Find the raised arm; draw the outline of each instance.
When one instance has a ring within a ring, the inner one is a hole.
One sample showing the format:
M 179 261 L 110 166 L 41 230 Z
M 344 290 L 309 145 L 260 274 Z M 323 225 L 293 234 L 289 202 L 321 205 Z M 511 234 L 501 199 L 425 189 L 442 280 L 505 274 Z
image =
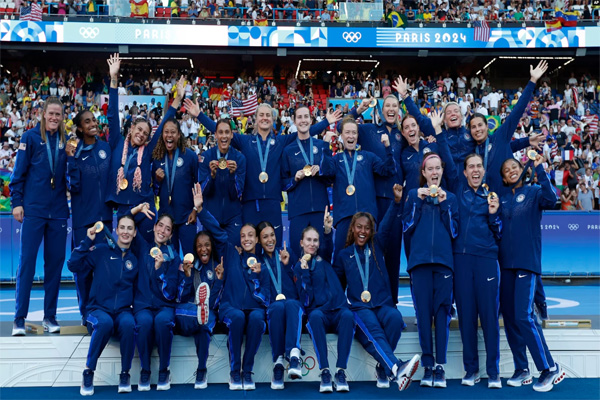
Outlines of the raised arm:
M 183 102 L 185 107 L 188 114 L 193 117 L 198 119 L 198 120 L 209 132 L 214 133 L 216 132 L 216 123 L 207 116 L 201 111 L 197 101 L 192 101 L 186 98 Z
M 113 152 L 119 144 L 124 140 L 121 130 L 118 106 L 119 106 L 118 85 L 118 72 L 119 74 L 121 59 L 120 61 L 119 53 L 114 53 L 107 61 L 109 68 L 110 80 L 109 99 L 107 117 L 109 125 L 109 144 Z

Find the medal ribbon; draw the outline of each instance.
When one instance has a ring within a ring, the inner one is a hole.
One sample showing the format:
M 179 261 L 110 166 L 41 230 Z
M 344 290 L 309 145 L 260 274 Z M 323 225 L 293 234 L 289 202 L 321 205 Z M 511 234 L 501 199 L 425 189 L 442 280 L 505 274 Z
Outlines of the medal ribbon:
M 96 143 L 95 141 L 93 144 L 86 146 L 83 145 L 83 142 L 79 144 L 79 145 L 75 155 L 75 158 L 79 158 L 80 155 L 82 151 L 87 151 L 92 150 Z
M 59 147 L 59 136 L 60 136 L 58 132 L 55 133 L 56 137 L 56 141 L 54 159 L 52 157 L 51 147 L 50 146 L 49 139 L 48 137 L 46 141 L 46 145 L 48 160 L 50 165 L 50 169 L 52 177 L 52 181 L 54 178 L 58 163 Z
M 486 139 L 485 144 L 484 155 L 483 166 L 485 171 L 484 176 L 482 180 L 482 184 L 486 182 L 487 172 L 488 157 L 489 141 L 489 135 Z M 476 149 L 476 154 L 480 155 L 479 146 L 477 146 Z
M 281 278 L 281 267 L 279 257 L 279 255 L 275 253 L 275 257 L 277 269 L 277 276 L 279 280 L 276 278 L 270 265 L 267 259 L 265 257 L 264 261 L 266 265 L 276 290 L 277 294 L 281 294 L 282 279 Z
M 364 270 L 357 251 L 357 247 L 358 246 L 354 245 L 354 253 L 357 265 L 360 275 L 363 286 L 364 291 L 367 291 L 368 287 L 369 279 L 369 273 L 370 251 L 368 244 L 364 251 L 365 261 L 365 265 Z
M 305 162 L 305 165 L 310 165 L 310 166 L 314 165 L 314 154 L 312 150 L 313 148 L 313 141 L 312 136 L 309 136 L 310 161 L 307 156 L 305 151 L 299 138 L 297 136 L 296 140 L 299 147 L 302 155 Z
M 261 146 L 261 142 L 262 140 L 260 136 L 261 135 L 257 135 L 257 142 L 256 140 L 261 170 L 263 172 L 267 171 L 266 170 L 267 165 L 268 157 L 271 141 L 268 137 L 267 139 L 267 143 L 265 152 L 263 157 L 263 155 Z
M 127 179 L 127 175 L 130 163 L 133 158 L 137 156 L 138 149 L 136 148 L 135 148 L 132 153 L 133 154 L 129 155 L 124 166 L 123 167 L 123 175 L 124 179 Z
M 170 197 L 173 192 L 173 188 L 178 158 L 179 158 L 179 148 L 177 148 L 173 157 L 171 169 L 171 173 L 169 173 L 169 163 L 168 154 L 165 154 L 165 170 L 166 178 L 168 186 L 168 193 Z
M 217 161 L 221 158 L 226 158 L 224 159 L 228 160 L 228 154 L 230 153 L 227 153 L 223 156 L 220 152 L 218 148 L 217 149 Z
M 353 185 L 354 181 L 354 176 L 356 171 L 357 155 L 357 151 L 354 152 L 353 159 L 352 170 L 350 170 L 347 160 L 346 153 L 344 152 L 342 153 L 345 167 L 347 176 L 348 182 L 349 185 Z

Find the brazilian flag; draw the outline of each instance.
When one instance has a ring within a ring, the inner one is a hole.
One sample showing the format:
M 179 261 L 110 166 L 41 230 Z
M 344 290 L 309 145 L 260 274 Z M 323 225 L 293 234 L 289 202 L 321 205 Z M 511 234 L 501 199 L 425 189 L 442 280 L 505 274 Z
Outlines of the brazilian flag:
M 388 20 L 391 26 L 392 27 L 396 28 L 401 27 L 405 30 L 407 23 L 407 18 L 405 14 L 399 14 L 398 12 L 394 11 L 390 13 L 389 13 L 386 19 Z
M 487 116 L 488 130 L 489 134 L 493 134 L 501 124 L 501 120 L 499 116 Z

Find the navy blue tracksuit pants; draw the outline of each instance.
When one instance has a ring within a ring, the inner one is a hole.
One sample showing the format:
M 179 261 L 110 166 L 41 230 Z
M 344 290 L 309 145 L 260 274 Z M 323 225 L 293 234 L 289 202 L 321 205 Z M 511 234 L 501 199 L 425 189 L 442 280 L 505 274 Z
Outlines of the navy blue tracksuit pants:
M 229 329 L 228 344 L 230 359 L 230 371 L 239 371 L 250 372 L 253 370 L 254 358 L 260 345 L 266 327 L 265 320 L 265 312 L 263 309 L 247 310 L 242 310 L 229 307 L 219 309 L 219 316 L 221 321 L 226 324 Z M 246 339 L 243 363 L 241 357 L 241 351 L 244 334 L 244 329 L 246 333 Z
M 299 215 L 290 219 L 289 222 L 289 239 L 290 243 L 288 245 L 293 250 L 293 254 L 299 255 L 301 254 L 300 241 L 302 237 L 302 232 L 306 227 L 311 226 L 317 230 L 320 238 L 324 238 L 324 229 L 323 227 L 324 211 L 315 212 Z M 238 240 L 239 238 L 239 232 L 238 234 Z
M 148 309 L 144 309 L 135 313 L 136 331 L 136 339 L 141 366 L 143 370 L 150 371 L 151 363 L 151 354 L 155 343 L 157 344 L 159 357 L 159 372 L 168 369 L 170 363 L 170 359 L 173 336 L 173 332 L 175 316 L 175 309 L 170 307 L 162 307 L 154 310 Z
M 391 239 L 389 247 L 385 249 L 384 257 L 389 278 L 392 300 L 396 303 L 398 302 L 398 291 L 400 268 L 403 231 L 402 223 L 396 223 L 392 225 L 390 236 Z M 378 209 L 377 224 L 379 225 L 383 219 L 393 200 L 388 198 L 377 197 L 377 205 Z M 401 217 L 402 210 L 399 211 Z
M 88 331 L 91 335 L 87 359 L 86 366 L 92 370 L 96 369 L 98 359 L 106 346 L 111 336 L 116 335 L 120 341 L 120 347 L 122 371 L 125 372 L 130 371 L 135 348 L 135 321 L 131 311 L 125 311 L 115 314 L 110 314 L 100 310 L 93 310 L 88 313 L 87 322 Z
M 413 301 L 415 309 L 420 343 L 422 350 L 422 366 L 434 368 L 434 362 L 438 364 L 445 364 L 451 316 L 453 273 L 451 269 L 441 264 L 423 264 L 415 267 L 410 271 Z M 433 354 L 432 319 L 435 325 L 435 360 Z
M 551 368 L 555 365 L 546 343 L 541 326 L 537 322 L 533 312 L 533 304 L 536 288 L 537 274 L 527 270 L 502 269 L 501 273 L 500 296 L 500 304 L 504 322 L 506 337 L 512 352 L 516 369 L 528 369 L 526 349 L 528 349 L 534 360 L 536 367 L 539 371 Z
M 194 339 L 198 361 L 198 370 L 206 370 L 207 361 L 209 353 L 209 347 L 214 327 L 217 319 L 216 312 L 210 309 L 208 323 L 204 325 L 199 325 L 197 317 L 197 305 L 190 303 L 177 305 L 175 320 L 178 333 L 184 336 L 192 336 Z
M 265 199 L 261 199 L 259 200 L 253 200 L 242 203 L 242 215 L 243 223 L 250 223 L 256 226 L 263 221 L 269 221 L 273 226 L 275 231 L 276 239 L 278 244 L 283 243 L 282 239 L 283 235 L 281 204 L 279 200 Z
M 328 331 L 338 333 L 337 347 L 338 355 L 336 367 L 346 369 L 350 353 L 354 332 L 355 325 L 353 313 L 347 308 L 342 308 L 337 310 L 323 311 L 320 309 L 315 309 L 309 312 L 308 317 L 307 329 L 311 336 L 319 365 L 319 369 L 329 368 L 329 364 L 327 352 L 327 342 L 326 335 Z
M 463 346 L 463 360 L 464 368 L 467 373 L 479 372 L 478 340 L 478 317 L 481 322 L 486 350 L 486 369 L 488 376 L 499 376 L 500 343 L 498 315 L 499 309 L 500 272 L 497 260 L 473 255 L 454 254 L 454 294 L 456 301 L 461 338 Z
M 394 356 L 394 351 L 401 336 L 402 331 L 406 326 L 400 313 L 397 308 L 389 306 L 382 306 L 371 309 L 359 309 L 354 311 L 354 315 L 357 326 L 357 338 L 365 350 L 376 359 L 378 363 L 384 367 L 387 375 L 393 377 L 392 368 L 399 360 Z
M 16 296 L 15 318 L 26 318 L 28 314 L 31 290 L 35 273 L 37 255 L 43 238 L 44 246 L 44 318 L 51 318 L 56 316 L 57 303 L 61 278 L 61 274 L 65 259 L 67 231 L 67 219 L 50 219 L 25 216 L 21 228 L 21 243 L 19 263 L 16 280 Z
M 288 355 L 293 348 L 301 348 L 300 343 L 303 311 L 299 301 L 291 299 L 289 299 L 272 302 L 267 309 L 267 321 L 273 358 L 274 363 L 279 356 Z

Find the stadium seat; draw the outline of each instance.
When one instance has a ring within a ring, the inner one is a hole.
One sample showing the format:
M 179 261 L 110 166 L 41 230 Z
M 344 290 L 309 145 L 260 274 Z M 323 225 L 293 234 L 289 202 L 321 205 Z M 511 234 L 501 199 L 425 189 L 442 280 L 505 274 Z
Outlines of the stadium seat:
M 165 7 L 164 10 L 164 17 L 166 18 L 170 18 L 171 16 L 171 8 L 169 7 Z
M 13 14 L 17 13 L 18 11 L 14 2 L 9 2 L 11 3 L 7 3 L 6 8 L 6 14 L 12 15 Z
M 0 3 L 0 14 L 5 14 L 6 12 L 6 3 Z
M 157 7 L 155 10 L 155 17 L 158 18 L 164 18 L 164 8 L 162 7 Z
M 186 19 L 188 17 L 188 13 L 184 11 L 181 11 L 179 17 L 182 19 Z

